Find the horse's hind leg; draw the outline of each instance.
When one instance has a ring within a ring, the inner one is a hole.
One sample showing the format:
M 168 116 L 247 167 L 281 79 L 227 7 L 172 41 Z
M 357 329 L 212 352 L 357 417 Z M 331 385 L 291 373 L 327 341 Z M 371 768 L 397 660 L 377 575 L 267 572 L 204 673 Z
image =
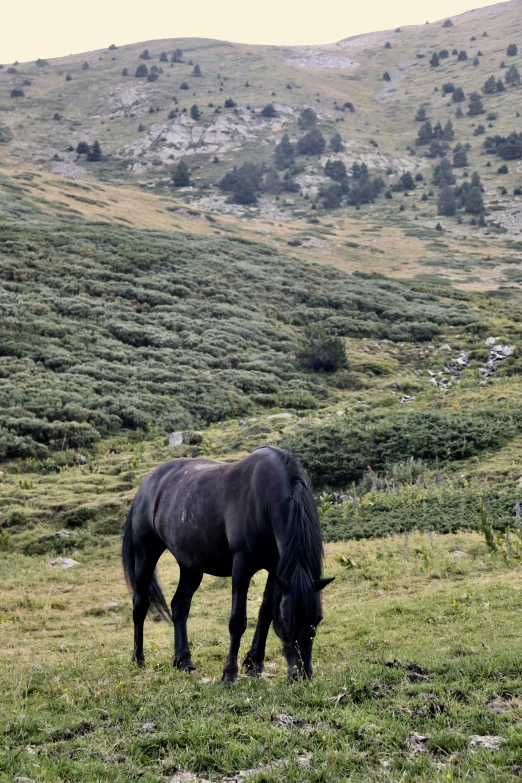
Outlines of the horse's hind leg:
M 243 664 L 249 674 L 256 676 L 264 671 L 264 662 L 266 642 L 268 633 L 273 616 L 273 595 L 274 577 L 272 573 L 269 573 L 264 592 L 263 599 L 260 609 L 256 628 L 253 640 L 249 651 L 244 659 Z
M 192 671 L 196 668 L 192 662 L 187 633 L 187 621 L 193 596 L 201 582 L 203 574 L 180 565 L 180 577 L 177 589 L 171 603 L 172 617 L 174 625 L 174 666 L 183 671 Z
M 144 548 L 137 551 L 135 555 L 135 585 L 133 599 L 134 645 L 133 659 L 140 667 L 144 666 L 143 637 L 144 622 L 150 605 L 149 589 L 156 565 L 159 558 L 165 549 L 164 545 L 158 546 L 151 545 L 147 550 Z

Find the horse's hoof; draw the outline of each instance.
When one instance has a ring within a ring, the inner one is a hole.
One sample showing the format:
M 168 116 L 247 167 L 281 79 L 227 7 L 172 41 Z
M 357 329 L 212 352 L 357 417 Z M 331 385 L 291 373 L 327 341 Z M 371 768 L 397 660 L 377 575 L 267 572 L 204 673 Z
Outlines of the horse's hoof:
M 175 660 L 174 665 L 178 670 L 183 672 L 190 673 L 196 670 L 195 666 L 191 660 L 186 661 L 182 660 Z
M 256 677 L 261 675 L 265 670 L 263 663 L 254 661 L 249 655 L 243 660 L 243 666 L 247 674 L 252 677 Z
M 224 671 L 222 677 L 222 683 L 227 684 L 232 684 L 236 682 L 237 680 L 237 672 L 234 672 Z
M 131 659 L 131 663 L 135 663 L 139 668 L 145 668 L 145 659 L 143 658 L 137 658 L 134 654 Z

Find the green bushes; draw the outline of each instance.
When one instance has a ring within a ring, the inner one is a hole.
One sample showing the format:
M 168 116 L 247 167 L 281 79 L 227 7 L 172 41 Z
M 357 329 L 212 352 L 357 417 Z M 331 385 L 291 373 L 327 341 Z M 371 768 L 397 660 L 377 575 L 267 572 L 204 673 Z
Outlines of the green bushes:
M 393 281 L 350 276 L 332 268 L 300 263 L 259 244 L 106 226 L 64 227 L 50 223 L 48 227 L 25 224 L 0 228 L 0 460 L 18 457 L 45 458 L 51 451 L 91 447 L 99 438 L 121 430 L 188 429 L 250 412 L 258 405 L 289 405 L 309 408 L 327 395 L 327 383 L 338 384 L 334 377 L 304 370 L 293 358 L 303 330 L 315 324 L 331 337 L 356 336 L 405 340 L 424 339 L 441 325 L 467 325 L 477 319 L 464 305 L 443 304 L 434 296 Z M 298 401 L 295 390 L 307 391 Z
M 362 478 L 370 466 L 375 471 L 383 471 L 388 464 L 410 458 L 421 459 L 428 463 L 438 464 L 467 459 L 490 449 L 498 449 L 522 429 L 522 410 L 517 408 L 512 413 L 486 410 L 471 414 L 447 414 L 439 411 L 389 412 L 384 416 L 377 413 L 363 414 L 319 427 L 311 425 L 301 427 L 296 435 L 290 438 L 287 444 L 301 459 L 315 486 L 345 487 Z

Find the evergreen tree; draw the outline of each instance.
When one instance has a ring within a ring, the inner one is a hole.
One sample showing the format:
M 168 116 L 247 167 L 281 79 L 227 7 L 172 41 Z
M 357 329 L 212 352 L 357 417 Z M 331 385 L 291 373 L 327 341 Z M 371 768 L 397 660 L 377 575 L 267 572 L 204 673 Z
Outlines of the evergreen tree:
M 438 53 L 439 59 L 445 59 L 449 57 L 449 52 L 447 49 L 443 49 Z
M 336 182 L 340 182 L 345 179 L 347 175 L 346 168 L 343 162 L 338 160 L 332 161 L 328 160 L 325 166 L 324 173 L 328 177 Z
M 484 192 L 484 188 L 483 186 L 479 175 L 478 172 L 473 172 L 471 179 L 471 186 L 473 187 L 477 187 L 482 191 L 480 192 Z
M 410 172 L 404 172 L 400 177 L 400 181 L 402 186 L 405 191 L 409 191 L 415 189 L 415 183 L 412 176 Z
M 451 82 L 446 82 L 442 87 L 442 91 L 443 95 L 450 94 L 454 92 L 455 88 L 454 84 Z
M 181 63 L 182 61 L 183 52 L 180 48 L 176 48 L 173 53 L 171 57 L 171 62 L 174 63 Z
M 457 144 L 453 152 L 453 167 L 460 168 L 466 167 L 468 164 L 468 162 L 466 150 L 463 145 Z
M 482 214 L 484 210 L 484 205 L 481 188 L 477 187 L 471 187 L 468 194 L 465 208 L 467 213 L 472 214 Z
M 317 128 L 313 128 L 304 136 L 299 139 L 297 143 L 297 153 L 300 155 L 318 155 L 322 154 L 325 148 L 325 140 L 321 133 Z
M 506 72 L 505 77 L 505 82 L 511 86 L 520 86 L 520 75 L 518 70 L 515 65 L 511 65 L 509 69 Z
M 339 133 L 335 133 L 331 138 L 329 143 L 332 150 L 337 153 L 344 151 L 344 145 L 341 137 Z
M 468 58 L 467 54 L 465 50 L 461 50 L 460 52 L 459 50 L 458 58 L 457 56 L 458 61 L 466 61 Z
M 182 158 L 174 170 L 172 180 L 174 187 L 186 187 L 191 185 L 189 170 L 185 162 Z
M 499 78 L 496 83 L 496 90 L 497 92 L 501 92 L 505 90 L 505 86 L 501 79 Z
M 274 152 L 276 165 L 278 169 L 284 169 L 289 167 L 294 161 L 294 146 L 289 139 L 288 133 L 285 133 L 280 142 L 275 148 Z
M 452 101 L 456 103 L 464 102 L 465 98 L 465 94 L 462 88 L 460 87 L 456 87 L 453 92 L 452 95 Z
M 437 203 L 438 215 L 451 216 L 455 215 L 456 209 L 456 204 L 453 189 L 448 186 L 444 186 L 440 191 Z
M 469 96 L 468 113 L 469 116 L 476 116 L 485 112 L 484 107 L 480 96 L 478 92 L 474 92 Z
M 507 48 L 507 50 L 506 54 L 509 56 L 516 56 L 518 53 L 518 49 L 516 44 L 509 44 Z
M 143 63 L 138 66 L 138 67 L 135 74 L 137 78 L 142 78 L 147 77 L 149 72 L 147 66 Z
M 125 68 L 123 68 L 122 72 L 122 76 L 126 77 L 127 75 L 128 77 L 128 70 L 125 66 Z
M 87 154 L 87 160 L 93 162 L 99 162 L 102 158 L 102 151 L 101 146 L 98 140 L 95 141 Z
M 168 62 L 168 57 L 166 52 L 162 52 L 159 59 L 160 59 L 160 62 Z
M 301 112 L 298 123 L 300 129 L 304 131 L 309 129 L 314 126 L 317 122 L 317 115 L 313 109 L 307 107 Z
M 85 141 L 80 141 L 77 146 L 76 150 L 77 154 L 87 154 L 90 152 L 90 148 L 87 142 Z
M 265 105 L 261 112 L 261 116 L 265 118 L 273 118 L 277 116 L 277 112 L 272 102 L 269 104 Z
M 428 119 L 421 127 L 418 132 L 418 136 L 416 142 L 417 145 L 424 145 L 429 143 L 433 137 L 433 130 L 431 124 Z
M 486 81 L 483 86 L 482 91 L 486 94 L 491 94 L 495 92 L 496 90 L 496 82 L 495 78 L 492 74 Z
M 201 116 L 201 113 L 199 109 L 197 104 L 193 104 L 190 110 L 190 114 L 191 118 L 197 121 Z
M 82 65 L 82 70 L 88 70 L 89 68 L 89 63 L 87 61 L 83 61 L 85 62 Z
M 443 129 L 441 138 L 446 141 L 453 141 L 454 137 L 454 131 L 452 123 L 449 118 L 446 124 Z
M 150 60 L 150 54 L 148 49 L 145 49 L 139 56 L 140 59 L 146 60 Z
M 324 209 L 336 209 L 340 207 L 343 193 L 341 187 L 337 184 L 332 184 L 321 189 L 319 196 L 322 198 Z
M 196 63 L 193 68 L 192 72 L 191 72 L 193 76 L 197 77 L 201 77 L 202 75 L 201 69 L 199 65 L 199 64 Z
M 455 184 L 455 176 L 452 170 L 452 166 L 450 162 L 447 158 L 443 158 L 435 167 L 433 171 L 433 184 L 441 187 Z
M 433 129 L 433 136 L 431 136 L 435 139 L 441 139 L 443 134 L 443 130 L 442 126 L 440 122 L 437 122 Z
M 418 110 L 416 115 L 415 118 L 416 121 L 422 122 L 426 121 L 426 110 L 422 105 Z
M 439 57 L 437 53 L 433 53 L 430 59 L 430 65 L 431 67 L 435 67 L 439 66 Z
M 390 75 L 388 71 L 385 71 L 382 77 L 384 81 L 389 82 L 391 79 Z

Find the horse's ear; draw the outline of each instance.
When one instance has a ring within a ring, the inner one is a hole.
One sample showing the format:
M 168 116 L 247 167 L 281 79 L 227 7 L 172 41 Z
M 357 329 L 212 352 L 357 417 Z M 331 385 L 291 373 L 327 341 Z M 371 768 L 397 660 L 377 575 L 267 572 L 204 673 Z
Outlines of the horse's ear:
M 283 593 L 289 593 L 290 591 L 290 581 L 276 576 L 276 580 L 277 584 Z
M 335 577 L 336 576 L 328 578 L 325 578 L 314 580 L 314 584 L 318 592 L 322 590 L 329 584 L 334 581 Z

